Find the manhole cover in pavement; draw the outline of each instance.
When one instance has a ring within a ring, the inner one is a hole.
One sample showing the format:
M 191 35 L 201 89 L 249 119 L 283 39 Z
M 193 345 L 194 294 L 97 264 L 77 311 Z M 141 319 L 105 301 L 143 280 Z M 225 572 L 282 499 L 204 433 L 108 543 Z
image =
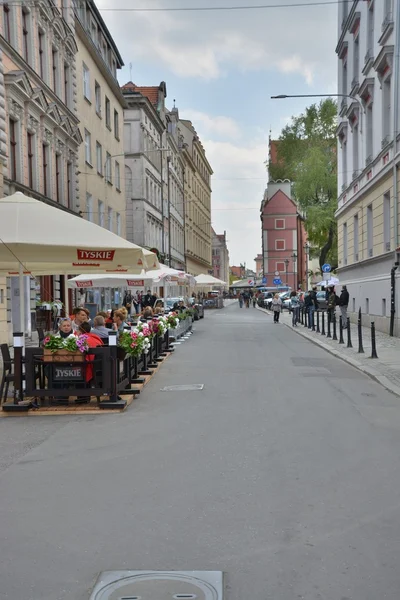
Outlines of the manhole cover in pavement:
M 223 600 L 223 573 L 219 571 L 162 572 L 154 571 L 108 571 L 101 573 L 89 600 Z
M 186 384 L 184 385 L 177 385 L 167 386 L 163 388 L 161 388 L 161 391 L 168 391 L 166 392 L 175 391 L 194 391 L 201 390 L 204 388 L 204 384 Z

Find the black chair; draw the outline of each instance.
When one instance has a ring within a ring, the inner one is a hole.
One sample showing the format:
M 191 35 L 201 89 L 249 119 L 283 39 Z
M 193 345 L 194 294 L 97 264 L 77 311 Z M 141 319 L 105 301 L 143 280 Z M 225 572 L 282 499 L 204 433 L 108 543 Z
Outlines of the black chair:
M 38 337 L 39 341 L 39 346 L 41 346 L 43 342 L 45 337 L 44 332 L 45 331 L 41 328 L 37 328 Z
M 13 372 L 13 366 L 14 362 L 11 357 L 9 347 L 7 343 L 5 343 L 0 345 L 0 347 L 3 363 L 3 372 L 2 379 L 0 387 L 0 404 L 6 401 L 8 396 L 9 384 L 12 383 L 14 384 L 15 379 L 15 375 Z M 25 379 L 25 375 L 23 375 L 23 379 Z

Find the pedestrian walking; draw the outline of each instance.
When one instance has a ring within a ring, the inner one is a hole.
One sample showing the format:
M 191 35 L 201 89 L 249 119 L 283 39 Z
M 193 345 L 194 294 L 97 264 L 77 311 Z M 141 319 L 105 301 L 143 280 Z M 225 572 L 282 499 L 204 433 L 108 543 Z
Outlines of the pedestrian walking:
M 314 314 L 316 310 L 318 310 L 319 307 L 317 299 L 317 290 L 316 286 L 314 286 L 310 293 L 310 298 L 311 302 L 309 308 L 309 320 L 308 327 L 309 329 L 313 329 L 314 325 Z
M 272 307 L 274 315 L 274 323 L 279 323 L 279 320 L 280 314 L 282 310 L 282 302 L 278 294 L 275 294 L 273 299 L 272 302 Z
M 328 288 L 329 293 L 328 298 L 327 311 L 328 309 L 328 321 L 332 322 L 335 311 L 336 304 L 338 299 L 337 297 L 333 285 Z
M 300 320 L 300 299 L 296 292 L 297 291 L 292 291 L 290 295 L 290 304 L 292 315 L 292 326 L 295 328 Z
M 243 295 L 241 292 L 239 295 L 238 301 L 239 299 L 239 304 L 240 308 L 243 308 L 243 302 L 244 300 Z
M 254 308 L 256 307 L 257 299 L 255 295 L 254 294 L 252 299 L 253 307 Z
M 341 314 L 342 326 L 343 328 L 347 328 L 347 315 L 349 300 L 349 293 L 347 289 L 346 285 L 343 285 L 339 299 L 339 305 Z

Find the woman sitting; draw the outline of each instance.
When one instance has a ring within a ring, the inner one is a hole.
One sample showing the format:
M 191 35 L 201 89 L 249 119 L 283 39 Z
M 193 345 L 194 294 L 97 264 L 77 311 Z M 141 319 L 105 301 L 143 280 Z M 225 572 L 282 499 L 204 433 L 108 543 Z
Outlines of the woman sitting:
M 142 321 L 146 321 L 153 318 L 154 315 L 153 310 L 150 306 L 146 306 L 143 311 L 142 316 L 140 320 Z
M 66 338 L 73 334 L 73 331 L 71 319 L 67 318 L 62 318 L 59 322 L 58 328 L 59 326 L 58 332 L 54 335 L 57 337 Z
M 124 330 L 127 326 L 126 322 L 125 321 L 125 316 L 126 310 L 119 309 L 114 312 L 113 323 L 113 327 L 112 327 L 114 331 L 117 331 L 117 336 L 124 331 Z
M 81 336 L 83 335 L 87 337 L 87 343 L 89 348 L 93 348 L 103 346 L 103 342 L 99 336 L 91 332 L 91 328 L 89 323 L 85 322 L 79 327 L 79 329 L 76 335 Z M 93 364 L 91 364 L 86 365 L 85 376 L 85 382 L 84 387 L 89 387 L 94 375 L 94 368 L 93 363 L 96 355 L 91 354 L 87 354 L 85 360 Z M 81 404 L 90 402 L 90 396 L 85 396 L 77 398 L 76 403 Z

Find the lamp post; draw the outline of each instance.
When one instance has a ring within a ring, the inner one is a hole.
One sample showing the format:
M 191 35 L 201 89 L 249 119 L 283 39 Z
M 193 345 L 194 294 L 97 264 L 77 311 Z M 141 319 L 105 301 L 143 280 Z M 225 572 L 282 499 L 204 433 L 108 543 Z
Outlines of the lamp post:
M 290 259 L 286 259 L 284 260 L 286 271 L 286 285 L 288 288 L 288 266 L 290 261 L 288 260 Z
M 297 252 L 293 250 L 293 254 L 291 256 L 293 263 L 293 289 L 295 290 L 297 289 L 296 276 L 297 269 L 296 268 L 297 256 Z
M 308 243 L 307 241 L 303 247 L 306 258 L 306 269 L 305 273 L 306 279 L 306 286 L 308 289 L 309 285 L 309 273 L 308 275 L 309 267 L 309 253 L 310 247 Z

